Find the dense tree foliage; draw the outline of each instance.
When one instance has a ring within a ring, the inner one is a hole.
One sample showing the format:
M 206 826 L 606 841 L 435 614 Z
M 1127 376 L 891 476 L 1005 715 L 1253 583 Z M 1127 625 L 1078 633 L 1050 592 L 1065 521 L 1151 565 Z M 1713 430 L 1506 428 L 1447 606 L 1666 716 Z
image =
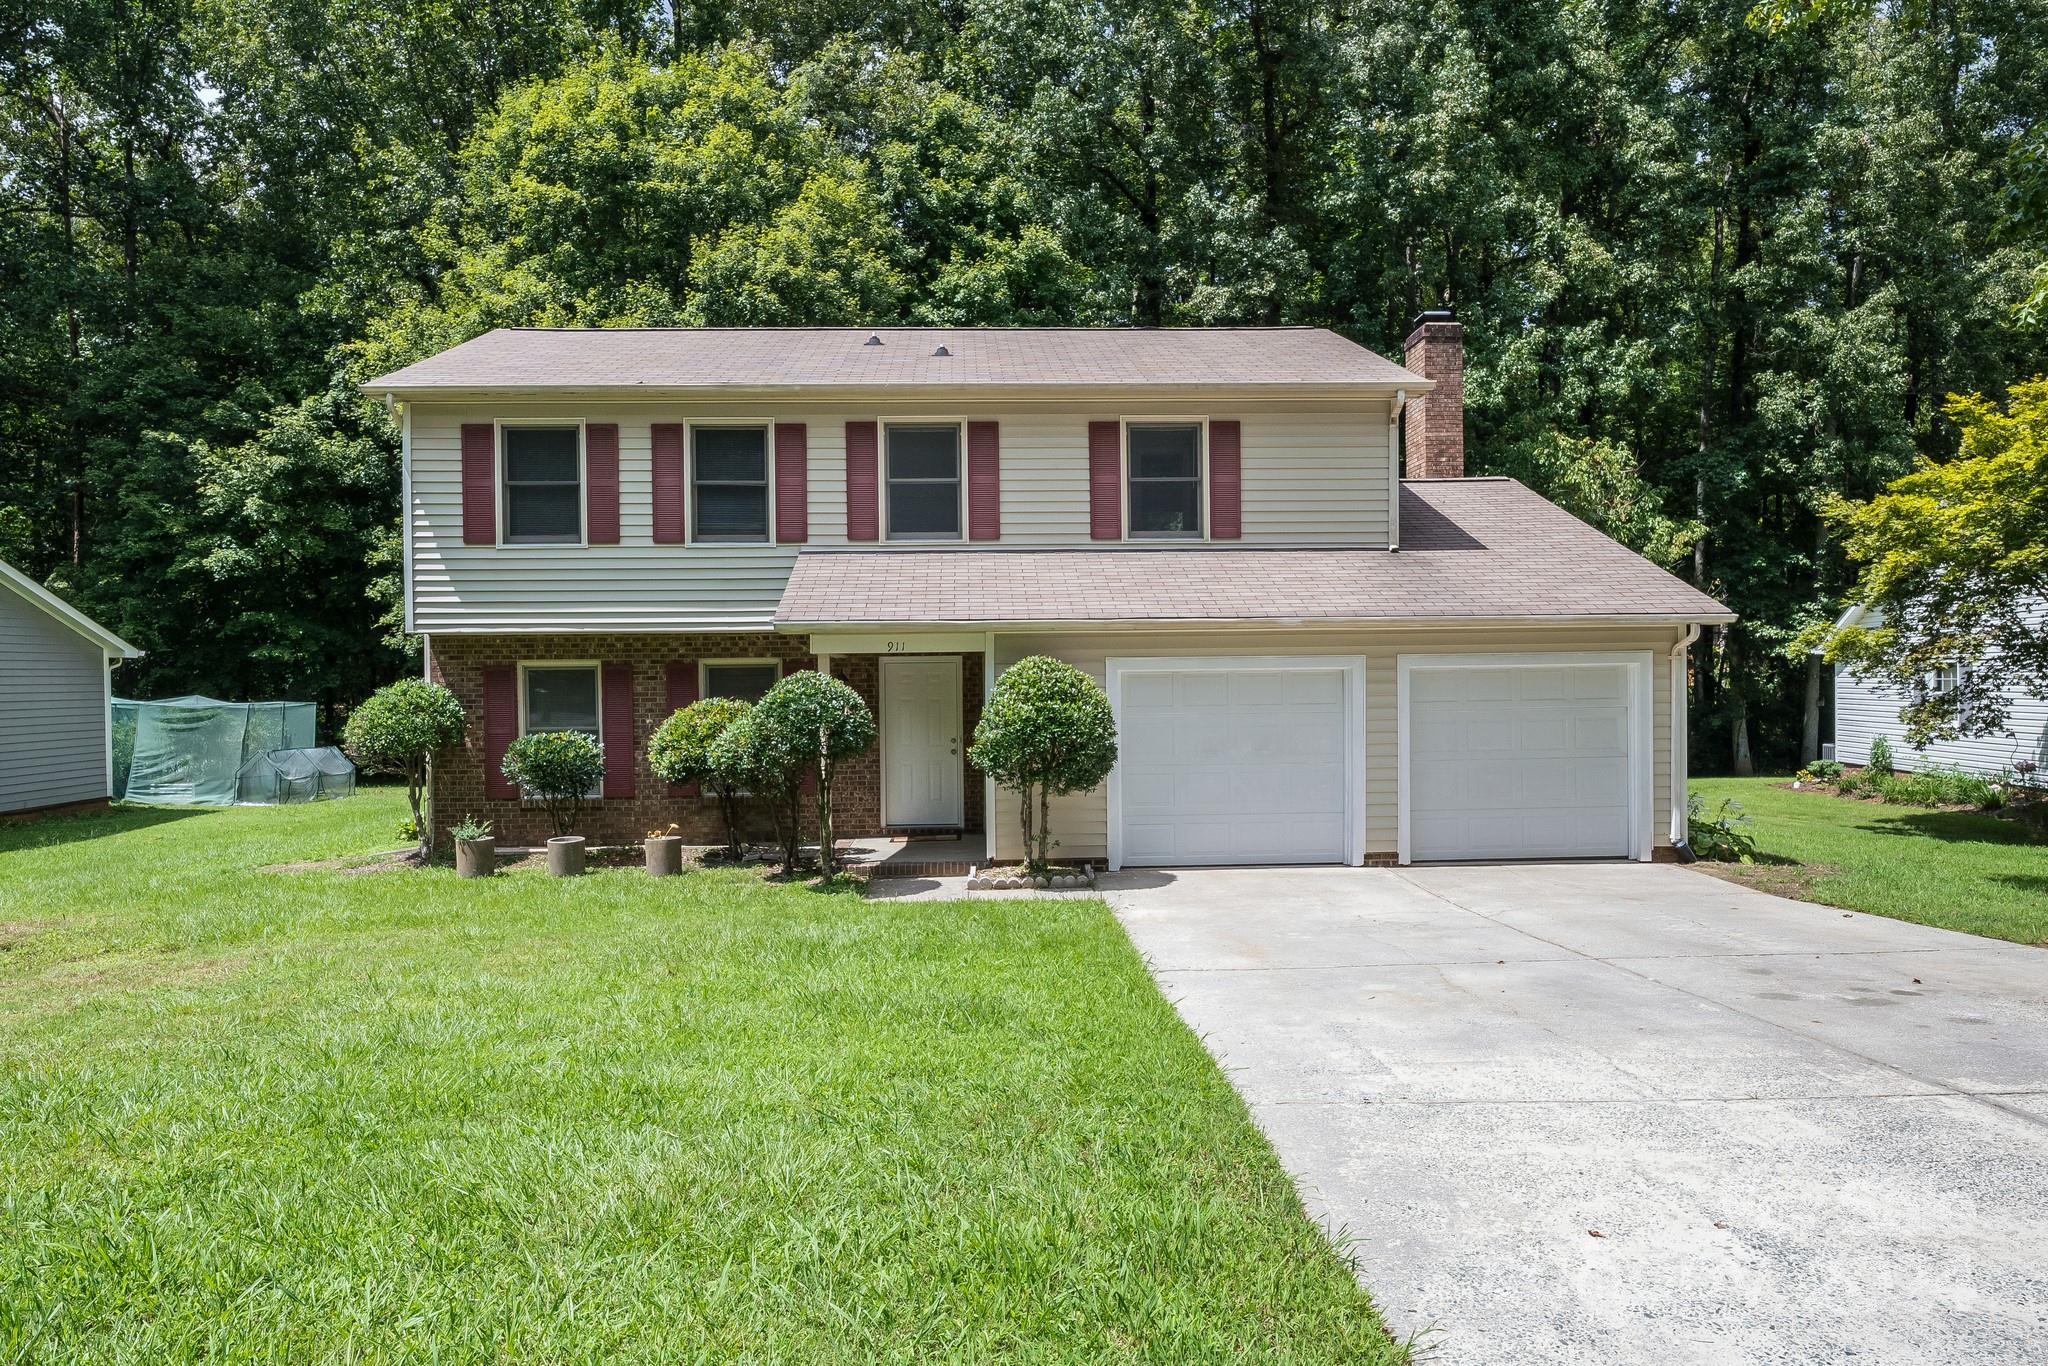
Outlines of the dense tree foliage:
M 1867 502 L 1836 501 L 1825 511 L 1846 535 L 1846 549 L 1861 570 L 1852 596 L 1867 609 L 1865 623 L 1829 633 L 1826 652 L 1885 679 L 1905 693 L 1909 741 L 1921 746 L 1931 738 L 2004 732 L 2012 694 L 2048 695 L 2048 636 L 2041 614 L 2048 601 L 2048 380 L 2014 385 L 2009 412 L 1976 397 L 1956 398 L 1948 412 L 1963 434 L 1960 456 L 1945 464 L 1925 463 Z
M 52 0 L 0 9 L 0 549 L 147 650 L 125 687 L 356 701 L 406 666 L 395 616 L 397 453 L 392 423 L 354 384 L 497 323 L 1318 323 L 1394 354 L 1417 308 L 1449 301 L 1467 322 L 1472 468 L 1514 474 L 1730 602 L 1744 621 L 1701 640 L 1694 661 L 1696 756 L 1707 765 L 1789 760 L 1816 742 L 1821 670 L 1794 642 L 1834 614 L 1853 576 L 1824 508 L 1956 453 L 1951 391 L 2001 397 L 2043 369 L 2048 215 L 2048 0 L 1792 0 L 1566 5 L 1527 0 L 1234 0 L 991 0 L 625 5 L 615 0 L 121 0 Z

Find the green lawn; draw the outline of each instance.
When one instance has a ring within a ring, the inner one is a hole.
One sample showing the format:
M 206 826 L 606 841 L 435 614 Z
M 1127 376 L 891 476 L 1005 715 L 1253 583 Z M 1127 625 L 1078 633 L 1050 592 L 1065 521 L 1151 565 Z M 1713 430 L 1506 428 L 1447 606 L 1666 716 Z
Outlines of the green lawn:
M 897 1360 L 1393 1362 L 1405 1357 L 1295 1195 L 1225 1079 L 1155 989 L 1099 901 L 876 904 L 724 870 L 657 882 L 625 869 L 560 883 L 529 872 L 464 884 L 448 872 L 265 871 L 263 866 L 388 848 L 402 800 L 375 788 L 344 804 L 183 814 L 128 812 L 0 828 L 0 1360 Z
M 2031 841 L 2019 825 L 1987 815 L 1865 802 L 1783 788 L 1784 778 L 1700 779 L 1690 785 L 1715 809 L 1723 798 L 1736 798 L 1752 820 L 1761 860 L 1753 867 L 1721 870 L 1769 890 L 1845 908 L 2029 944 L 2048 944 L 2048 845 Z

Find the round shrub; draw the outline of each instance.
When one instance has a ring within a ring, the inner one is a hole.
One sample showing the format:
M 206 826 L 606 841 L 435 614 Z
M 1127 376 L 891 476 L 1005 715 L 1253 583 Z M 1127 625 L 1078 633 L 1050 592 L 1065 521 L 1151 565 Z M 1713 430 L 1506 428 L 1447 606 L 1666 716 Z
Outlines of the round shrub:
M 758 705 L 728 725 L 710 745 L 709 758 L 714 781 L 751 795 L 767 809 L 774 824 L 778 844 L 783 848 L 785 869 L 795 867 L 795 849 L 800 841 L 798 813 L 805 756 L 787 730 L 763 724 Z
M 432 830 L 422 813 L 422 797 L 427 777 L 427 763 L 432 753 L 462 745 L 466 721 L 461 703 L 449 689 L 421 678 L 407 678 L 383 687 L 354 709 L 343 728 L 343 747 L 361 768 L 368 772 L 400 774 L 406 778 L 413 823 L 423 853 L 432 852 Z
M 752 709 L 744 700 L 708 697 L 674 713 L 657 728 L 649 743 L 649 762 L 654 774 L 670 784 L 698 783 L 707 788 L 718 801 L 725 824 L 730 854 L 736 861 L 743 853 L 739 824 L 739 804 L 743 787 L 730 783 L 712 761 L 712 747 L 719 737 Z
M 586 795 L 601 784 L 604 774 L 603 746 L 592 737 L 579 731 L 530 733 L 511 742 L 500 768 L 505 777 L 526 795 L 545 803 L 556 836 L 568 835 Z
M 1049 827 L 1049 797 L 1092 789 L 1107 777 L 1117 758 L 1116 727 L 1107 695 L 1095 681 L 1069 664 L 1042 655 L 1019 660 L 999 677 L 985 705 L 969 751 L 970 761 L 1002 786 L 1018 793 L 1027 860 L 1037 872 L 1048 866 L 1053 843 Z
M 868 750 L 875 743 L 877 731 L 873 715 L 862 697 L 844 682 L 808 669 L 791 674 L 776 682 L 754 710 L 760 724 L 780 734 L 787 749 L 796 755 L 802 775 L 817 775 L 817 808 L 821 866 L 829 875 L 835 864 L 830 797 L 836 764 Z M 793 867 L 797 850 L 793 843 L 785 847 L 786 862 Z

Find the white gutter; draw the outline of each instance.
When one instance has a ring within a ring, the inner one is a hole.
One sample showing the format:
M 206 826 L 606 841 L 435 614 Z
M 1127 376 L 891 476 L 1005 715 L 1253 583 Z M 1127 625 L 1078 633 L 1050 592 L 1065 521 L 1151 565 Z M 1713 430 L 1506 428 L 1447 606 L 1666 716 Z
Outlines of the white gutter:
M 1390 407 L 1387 438 L 1388 458 L 1389 522 L 1389 551 L 1400 550 L 1400 436 L 1402 419 L 1408 397 L 1407 389 L 1396 390 Z
M 1689 826 L 1687 813 L 1689 750 L 1689 717 L 1687 679 L 1687 659 L 1689 650 L 1701 635 L 1701 625 L 1697 622 L 1690 624 L 1685 635 L 1670 652 L 1671 696 L 1671 787 L 1672 805 L 1670 839 L 1675 849 L 1689 852 Z

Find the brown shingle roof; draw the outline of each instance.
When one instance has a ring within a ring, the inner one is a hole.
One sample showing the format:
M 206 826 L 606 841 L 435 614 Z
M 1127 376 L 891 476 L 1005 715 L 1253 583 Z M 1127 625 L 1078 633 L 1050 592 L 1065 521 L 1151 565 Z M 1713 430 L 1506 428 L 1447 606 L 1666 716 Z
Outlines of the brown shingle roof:
M 1162 547 L 1031 549 L 808 550 L 799 555 L 774 619 L 781 626 L 1140 622 L 1578 618 L 1732 620 L 1727 608 L 1576 519 L 1510 478 L 1408 482 L 1401 490 L 1402 548 L 1398 553 L 1369 549 Z
M 1168 329 L 1015 328 L 841 328 L 763 329 L 498 329 L 365 384 L 365 390 L 624 389 L 948 386 L 1394 386 L 1419 391 L 1427 381 L 1327 329 L 1305 327 Z M 942 344 L 951 356 L 933 355 Z

